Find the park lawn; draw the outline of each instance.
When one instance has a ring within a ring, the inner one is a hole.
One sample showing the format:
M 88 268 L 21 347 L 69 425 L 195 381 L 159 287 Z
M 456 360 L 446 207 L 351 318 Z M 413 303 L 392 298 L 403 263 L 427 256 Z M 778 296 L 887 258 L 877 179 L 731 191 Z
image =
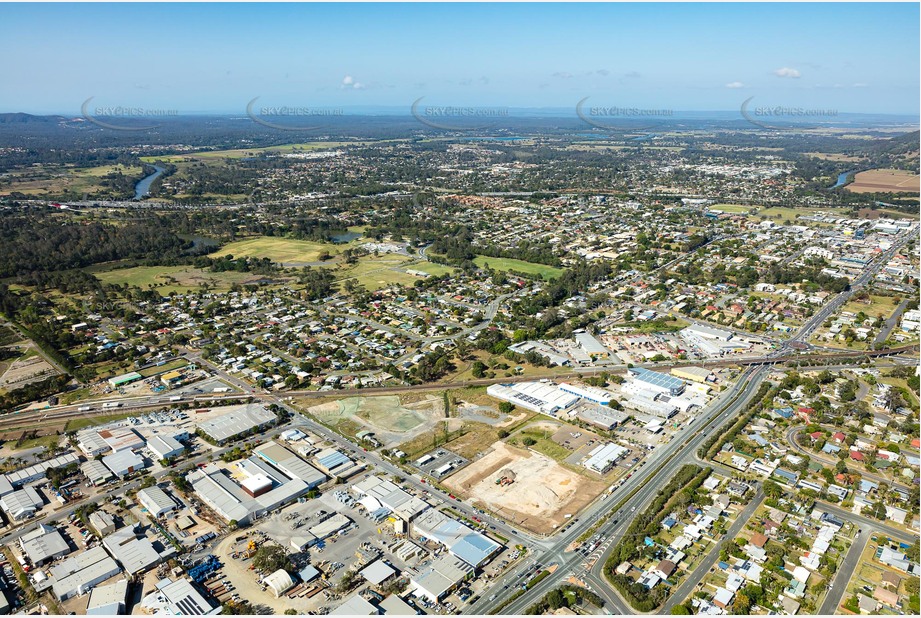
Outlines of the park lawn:
M 261 278 L 253 274 L 230 271 L 217 273 L 206 271 L 189 266 L 157 266 L 153 267 L 140 266 L 136 267 L 94 273 L 94 276 L 105 283 L 134 286 L 145 289 L 151 287 L 162 295 L 168 295 L 172 292 L 183 293 L 198 289 L 206 283 L 211 289 L 228 290 L 235 283 L 242 284 Z
M 520 260 L 507 258 L 498 258 L 482 256 L 477 256 L 473 261 L 479 267 L 483 268 L 488 267 L 496 270 L 505 271 L 514 271 L 541 276 L 544 279 L 552 279 L 558 277 L 563 271 L 559 268 L 547 265 L 528 262 Z
M 395 284 L 406 285 L 412 285 L 416 281 L 421 280 L 416 276 L 408 273 L 403 269 L 411 261 L 407 256 L 395 254 L 383 254 L 378 256 L 372 255 L 367 255 L 360 257 L 357 264 L 342 268 L 336 271 L 337 280 L 355 279 L 366 288 L 372 291 Z
M 737 214 L 747 214 L 752 210 L 752 206 L 733 204 L 715 204 L 709 207 L 710 210 L 719 210 L 723 212 Z
M 324 251 L 333 256 L 342 252 L 350 243 L 336 244 L 264 236 L 233 242 L 223 246 L 220 250 L 210 255 L 210 257 L 221 257 L 227 255 L 239 257 L 267 258 L 274 262 L 283 263 L 308 263 L 320 261 L 319 257 Z
M 748 218 L 764 219 L 771 220 L 775 222 L 788 220 L 792 221 L 796 221 L 797 217 L 801 215 L 808 215 L 816 213 L 815 209 L 809 209 L 782 207 L 772 207 L 761 210 L 760 208 L 756 213 L 750 213 Z
M 421 262 L 419 263 L 407 266 L 408 269 L 415 270 L 428 273 L 434 276 L 440 276 L 453 273 L 457 270 L 451 267 L 430 262 Z
M 188 361 L 183 358 L 179 358 L 164 364 L 165 365 L 149 367 L 138 372 L 141 375 L 146 378 L 152 376 L 161 374 L 170 371 L 184 367 L 188 365 Z
M 899 304 L 894 302 L 894 298 L 889 296 L 885 296 L 869 295 L 869 303 L 863 300 L 852 300 L 844 305 L 841 311 L 847 311 L 855 314 L 861 311 L 871 318 L 875 318 L 882 314 L 884 318 L 888 318 Z

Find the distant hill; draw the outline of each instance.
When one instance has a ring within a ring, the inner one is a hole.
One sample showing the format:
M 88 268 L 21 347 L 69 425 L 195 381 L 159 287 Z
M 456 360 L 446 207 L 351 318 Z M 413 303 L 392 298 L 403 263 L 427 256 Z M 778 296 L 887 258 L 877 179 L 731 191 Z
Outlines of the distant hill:
M 46 124 L 51 123 L 56 124 L 70 119 L 57 115 L 36 115 L 20 112 L 14 113 L 0 113 L 0 124 Z

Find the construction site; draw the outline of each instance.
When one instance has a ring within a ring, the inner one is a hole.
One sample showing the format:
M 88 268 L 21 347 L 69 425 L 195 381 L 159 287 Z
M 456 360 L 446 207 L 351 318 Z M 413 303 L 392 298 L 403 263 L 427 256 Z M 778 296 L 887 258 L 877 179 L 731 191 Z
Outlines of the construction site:
M 491 511 L 505 519 L 535 532 L 544 534 L 550 532 L 590 503 L 606 488 L 605 483 L 591 480 L 562 466 L 549 457 L 536 452 L 517 448 L 498 442 L 483 456 L 442 482 L 446 486 L 472 504 Z

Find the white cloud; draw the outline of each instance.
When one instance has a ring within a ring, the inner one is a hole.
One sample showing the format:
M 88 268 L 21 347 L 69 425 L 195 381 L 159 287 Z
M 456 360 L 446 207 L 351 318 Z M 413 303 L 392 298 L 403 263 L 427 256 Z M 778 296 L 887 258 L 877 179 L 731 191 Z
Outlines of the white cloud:
M 724 86 L 727 88 L 734 89 L 743 88 L 745 85 L 741 82 L 737 81 L 733 81 L 733 82 L 728 83 Z
M 854 83 L 852 87 L 857 88 L 864 88 L 868 87 L 868 83 L 858 82 L 856 83 Z
M 569 79 L 573 77 L 572 73 L 566 72 L 556 72 L 551 75 L 554 77 L 562 79 Z
M 774 71 L 775 76 L 783 78 L 800 78 L 801 74 L 799 70 L 792 68 L 786 67 L 782 67 Z
M 351 75 L 347 75 L 342 79 L 341 89 L 364 89 L 365 87 L 363 84 L 357 81 Z

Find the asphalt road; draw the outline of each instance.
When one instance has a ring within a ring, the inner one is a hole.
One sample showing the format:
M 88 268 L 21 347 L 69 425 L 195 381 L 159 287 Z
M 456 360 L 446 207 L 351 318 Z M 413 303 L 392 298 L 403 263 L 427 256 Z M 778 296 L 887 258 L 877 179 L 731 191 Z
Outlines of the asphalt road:
M 609 590 L 603 575 L 604 562 L 630 524 L 631 515 L 646 505 L 681 466 L 691 460 L 697 448 L 708 438 L 710 425 L 720 425 L 736 413 L 756 391 L 765 369 L 760 367 L 748 370 L 731 388 L 725 391 L 687 427 L 667 444 L 655 450 L 645 466 L 641 468 L 614 494 L 583 512 L 578 523 L 562 534 L 551 549 L 534 555 L 543 566 L 558 565 L 557 570 L 503 609 L 503 614 L 520 614 L 543 595 L 580 570 L 580 563 L 585 559 L 581 553 L 564 551 L 570 544 L 595 524 L 598 518 L 609 513 L 611 507 L 636 488 L 636 493 L 598 529 L 597 534 L 614 539 L 590 571 L 590 579 L 596 582 L 592 589 L 608 600 L 609 610 L 627 614 L 635 612 L 618 596 Z M 505 587 L 517 580 L 521 573 L 516 569 L 496 581 L 490 590 L 499 592 L 495 599 L 485 592 L 482 599 L 465 609 L 464 614 L 487 614 L 501 603 Z
M 696 567 L 690 577 L 680 584 L 677 588 L 672 590 L 667 601 L 658 613 L 663 614 L 670 614 L 672 607 L 683 602 L 709 572 L 714 565 L 719 559 L 719 544 L 722 538 L 715 547 L 711 548 L 710 555 Z M 742 511 L 722 539 L 734 539 L 742 530 L 761 503 L 764 497 L 762 489 L 760 486 L 751 501 Z
M 819 615 L 833 615 L 841 602 L 847 590 L 847 584 L 858 564 L 861 555 L 871 535 L 870 531 L 862 530 L 861 535 L 854 541 L 837 571 L 823 603 L 818 612 Z

